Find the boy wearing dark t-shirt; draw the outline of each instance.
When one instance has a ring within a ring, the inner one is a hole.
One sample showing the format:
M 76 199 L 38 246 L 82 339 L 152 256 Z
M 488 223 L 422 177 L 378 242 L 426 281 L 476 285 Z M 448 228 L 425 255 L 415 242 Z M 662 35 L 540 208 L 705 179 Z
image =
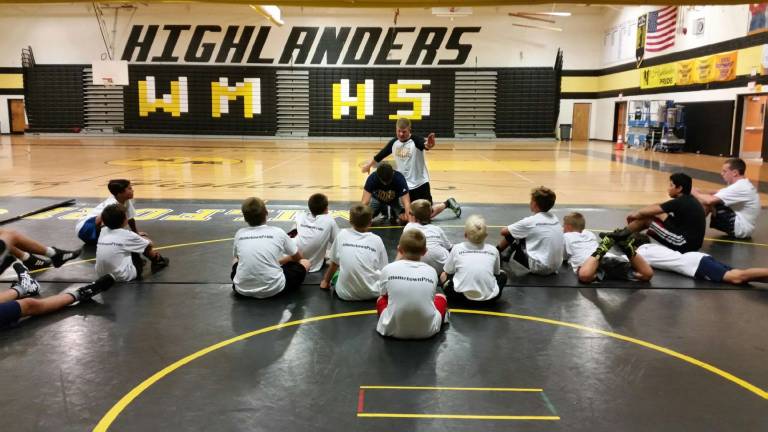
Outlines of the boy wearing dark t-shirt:
M 390 218 L 394 221 L 399 219 L 400 223 L 407 223 L 410 212 L 410 204 L 411 202 L 407 182 L 404 176 L 400 173 L 394 170 L 388 162 L 383 162 L 377 167 L 376 171 L 369 176 L 365 183 L 362 199 L 362 203 L 371 207 L 374 218 L 382 213 L 386 218 L 388 210 L 391 214 Z
M 628 226 L 609 235 L 620 241 L 633 232 L 639 232 L 647 228 L 647 235 L 664 246 L 682 253 L 699 250 L 702 245 L 706 226 L 704 209 L 699 201 L 691 194 L 692 186 L 692 178 L 685 173 L 675 173 L 670 176 L 668 194 L 672 199 L 661 204 L 651 205 L 631 213 L 627 217 Z

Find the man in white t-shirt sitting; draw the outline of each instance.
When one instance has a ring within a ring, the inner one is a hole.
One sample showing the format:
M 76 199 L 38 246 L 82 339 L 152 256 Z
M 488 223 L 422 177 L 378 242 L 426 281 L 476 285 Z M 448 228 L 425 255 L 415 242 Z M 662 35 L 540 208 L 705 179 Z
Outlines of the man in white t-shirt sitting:
M 302 213 L 298 215 L 296 222 L 296 242 L 299 250 L 304 258 L 310 261 L 310 265 L 309 272 L 316 272 L 321 269 L 325 261 L 326 254 L 331 245 L 334 241 L 339 231 L 339 228 L 334 218 L 329 214 L 328 205 L 328 199 L 324 194 L 316 193 L 311 196 L 308 200 L 308 206 L 310 214 Z
M 607 279 L 649 281 L 653 276 L 653 269 L 636 251 L 635 238 L 631 236 L 621 241 L 617 245 L 623 253 L 622 255 L 610 252 L 616 240 L 609 236 L 605 236 L 600 242 L 593 232 L 585 230 L 586 221 L 583 215 L 577 212 L 573 212 L 563 217 L 563 224 L 565 251 L 565 257 L 581 283 L 591 283 L 597 280 L 601 281 Z
M 89 212 L 85 217 L 80 219 L 76 225 L 75 230 L 76 235 L 87 245 L 92 245 L 96 244 L 99 237 L 100 230 L 104 224 L 101 218 L 101 213 L 108 205 L 117 204 L 121 204 L 125 209 L 130 230 L 142 236 L 146 237 L 146 233 L 138 232 L 135 221 L 136 212 L 133 201 L 134 195 L 133 188 L 129 180 L 123 179 L 114 179 L 109 181 L 107 187 L 112 196 L 103 201 Z
M 643 257 L 653 268 L 677 273 L 691 278 L 716 282 L 723 282 L 736 285 L 741 285 L 753 282 L 768 283 L 768 268 L 757 268 L 737 269 L 716 260 L 708 254 L 697 252 L 680 253 L 659 244 L 651 243 L 646 235 L 637 233 L 632 235 L 636 237 L 637 254 Z
M 404 339 L 414 339 L 429 338 L 439 332 L 447 314 L 447 300 L 444 294 L 436 293 L 438 280 L 437 274 L 432 267 L 418 260 L 427 252 L 425 236 L 420 230 L 405 230 L 402 235 L 398 245 L 398 251 L 405 259 L 388 264 L 382 271 L 380 280 L 381 296 L 377 301 L 377 312 L 379 316 L 377 331 L 380 335 Z
M 442 273 L 452 245 L 442 228 L 431 223 L 431 205 L 428 200 L 421 199 L 414 201 L 411 205 L 411 214 L 413 221 L 408 223 L 404 228 L 404 231 L 415 229 L 419 230 L 425 235 L 427 244 L 427 254 L 420 260 L 433 267 L 436 271 L 438 275 Z M 396 259 L 400 259 L 399 255 Z
M 472 215 L 466 220 L 464 237 L 467 241 L 454 245 L 444 266 L 445 272 L 441 274 L 441 280 L 446 296 L 450 302 L 457 302 L 477 304 L 496 301 L 501 295 L 507 280 L 507 274 L 500 269 L 500 259 L 498 250 L 494 246 L 484 243 L 487 236 L 487 226 L 485 221 L 480 215 Z
M 136 233 L 127 229 L 127 217 L 125 208 L 120 204 L 112 204 L 105 207 L 100 216 L 104 226 L 99 235 L 96 252 L 96 271 L 99 277 L 110 274 L 118 282 L 130 281 L 141 277 L 144 264 L 142 254 L 151 260 L 151 269 L 153 273 L 169 265 L 169 260 L 154 250 L 150 241 Z
M 564 240 L 562 227 L 558 218 L 549 211 L 554 205 L 556 200 L 556 194 L 550 189 L 542 186 L 531 190 L 530 210 L 535 214 L 501 229 L 502 238 L 497 246 L 504 262 L 512 259 L 533 274 L 546 275 L 557 273 L 563 261 Z M 510 247 L 511 254 L 504 255 L 504 251 Z
M 330 264 L 320 285 L 320 289 L 329 289 L 333 283 L 335 294 L 343 300 L 354 301 L 376 299 L 380 294 L 380 273 L 382 268 L 388 264 L 388 258 L 386 249 L 380 237 L 368 231 L 372 221 L 373 211 L 369 206 L 362 204 L 355 204 L 350 209 L 350 221 L 352 228 L 344 229 L 338 234 L 331 250 Z
M 302 257 L 295 242 L 282 229 L 266 225 L 268 210 L 263 200 L 253 197 L 245 200 L 241 206 L 243 217 L 249 226 L 238 230 L 234 239 L 234 261 L 231 276 L 235 293 L 241 296 L 260 298 L 272 297 L 283 292 L 299 289 L 310 266 L 310 262 Z
M 711 214 L 710 227 L 716 229 L 736 238 L 749 238 L 754 231 L 756 222 L 759 215 L 761 206 L 758 192 L 752 183 L 745 176 L 746 164 L 741 158 L 732 158 L 725 161 L 721 170 L 721 175 L 728 186 L 717 191 L 700 191 L 695 189 L 692 193 L 703 205 L 707 214 Z

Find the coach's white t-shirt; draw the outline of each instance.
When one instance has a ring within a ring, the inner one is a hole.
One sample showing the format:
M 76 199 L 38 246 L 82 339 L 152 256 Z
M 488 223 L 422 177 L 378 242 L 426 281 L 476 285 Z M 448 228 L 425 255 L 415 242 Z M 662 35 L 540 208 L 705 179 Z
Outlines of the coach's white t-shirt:
M 428 338 L 439 332 L 442 324 L 442 318 L 434 303 L 434 298 L 438 280 L 436 272 L 431 266 L 418 261 L 400 260 L 387 265 L 383 269 L 381 273 L 381 295 L 388 295 L 388 304 L 379 318 L 377 330 L 381 335 L 407 339 Z
M 304 258 L 310 261 L 310 272 L 315 272 L 320 270 L 323 264 L 327 251 L 339 232 L 339 228 L 334 218 L 328 214 L 323 214 L 315 216 L 309 213 L 302 213 L 297 216 L 296 225 L 297 232 L 296 241 L 297 245 Z
M 87 216 L 80 219 L 76 225 L 75 230 L 76 235 L 78 234 L 87 220 L 93 217 L 100 216 L 105 207 L 114 204 L 119 204 L 115 197 L 111 196 L 89 211 Z M 129 219 L 135 218 L 136 211 L 134 206 L 133 199 L 127 201 L 124 205 L 126 209 L 126 218 Z
M 735 237 L 740 238 L 745 238 L 750 236 L 755 228 L 755 224 L 760 212 L 760 200 L 758 192 L 752 183 L 747 178 L 742 178 L 730 185 L 718 191 L 715 196 L 721 200 L 724 205 L 732 209 L 735 213 L 734 230 Z
M 235 235 L 233 252 L 238 261 L 237 269 L 233 282 L 237 291 L 244 295 L 259 298 L 265 298 L 273 296 L 281 292 L 285 287 L 285 277 L 278 260 L 285 255 L 292 256 L 296 254 L 298 250 L 295 242 L 281 229 L 266 225 L 240 228 Z
M 500 273 L 500 258 L 497 248 L 488 244 L 477 245 L 466 241 L 454 246 L 444 267 L 445 272 L 453 275 L 453 284 L 455 292 L 462 292 L 467 299 L 478 301 L 488 300 L 497 296 L 499 292 L 499 288 L 495 276 Z
M 419 229 L 424 235 L 426 240 L 427 252 L 422 258 L 421 261 L 433 267 L 439 275 L 442 272 L 449 255 L 448 251 L 452 246 L 445 233 L 442 228 L 433 224 L 428 224 L 424 225 L 417 222 L 409 222 L 403 229 L 404 232 L 411 229 Z
M 564 233 L 564 237 L 565 251 L 564 255 L 574 272 L 578 272 L 579 267 L 595 252 L 599 244 L 598 236 L 593 231 L 583 230 L 581 233 L 577 232 L 572 232 Z M 629 261 L 625 254 L 617 250 L 616 245 L 604 256 L 617 260 L 622 260 Z
M 342 300 L 366 300 L 373 299 L 379 296 L 380 275 L 381 269 L 389 263 L 387 253 L 381 237 L 369 232 L 359 232 L 350 228 L 341 230 L 336 239 L 331 250 L 331 261 L 339 265 L 339 276 L 335 286 L 335 292 Z
M 656 269 L 664 270 L 678 273 L 693 278 L 700 264 L 701 259 L 709 255 L 699 252 L 693 252 L 681 253 L 668 248 L 659 244 L 652 243 L 641 245 L 637 250 L 637 254 L 641 256 L 650 266 Z
M 429 182 L 429 176 L 425 160 L 424 150 L 419 149 L 414 142 L 414 138 L 425 142 L 424 138 L 411 136 L 405 143 L 395 138 L 392 147 L 392 153 L 396 163 L 397 171 L 401 172 L 406 179 L 409 189 L 412 190 Z
M 131 257 L 131 253 L 143 253 L 150 242 L 146 239 L 131 231 L 123 228 L 113 229 L 105 227 L 101 230 L 97 245 L 95 269 L 99 277 L 103 276 L 110 273 L 116 281 L 121 282 L 131 281 L 137 277 L 137 270 L 133 264 Z
M 556 273 L 562 264 L 564 248 L 564 241 L 562 227 L 558 218 L 550 212 L 540 212 L 523 219 L 507 227 L 512 237 L 519 239 L 525 239 L 526 249 L 529 259 L 529 270 L 535 274 L 547 274 Z

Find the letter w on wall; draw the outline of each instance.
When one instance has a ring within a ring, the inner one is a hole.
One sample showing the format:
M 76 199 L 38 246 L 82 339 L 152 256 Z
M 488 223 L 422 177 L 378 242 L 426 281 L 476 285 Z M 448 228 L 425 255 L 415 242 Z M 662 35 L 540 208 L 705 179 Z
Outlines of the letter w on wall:
M 179 77 L 178 81 L 171 81 L 170 85 L 171 89 L 171 94 L 163 94 L 158 100 L 156 93 L 155 76 L 147 76 L 145 81 L 138 81 L 139 97 L 139 115 L 146 118 L 150 112 L 156 112 L 161 109 L 165 112 L 170 114 L 174 117 L 180 117 L 181 113 L 189 113 L 188 91 L 187 77 Z
M 339 83 L 332 84 L 333 99 L 332 116 L 333 120 L 338 120 L 349 115 L 351 106 L 356 107 L 356 120 L 364 120 L 366 116 L 372 116 L 374 112 L 374 101 L 373 97 L 374 89 L 374 84 L 372 79 L 368 79 L 364 80 L 364 84 L 356 84 L 357 96 L 355 97 L 350 96 L 350 80 L 346 79 L 342 79 Z
M 211 82 L 211 91 L 212 117 L 216 118 L 220 118 L 222 113 L 229 114 L 229 101 L 234 100 L 239 97 L 243 97 L 244 118 L 253 118 L 253 114 L 261 114 L 261 103 L 260 78 L 245 78 L 243 82 L 236 82 L 234 87 L 230 87 L 228 83 L 228 78 L 220 77 L 218 82 Z

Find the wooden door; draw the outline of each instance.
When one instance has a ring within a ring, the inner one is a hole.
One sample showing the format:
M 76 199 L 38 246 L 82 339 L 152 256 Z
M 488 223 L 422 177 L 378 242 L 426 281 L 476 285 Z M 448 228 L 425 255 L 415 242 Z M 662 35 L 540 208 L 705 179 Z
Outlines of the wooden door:
M 27 127 L 25 113 L 24 99 L 9 99 L 8 102 L 9 106 L 10 122 L 10 129 L 11 133 L 23 133 Z
M 758 96 L 745 96 L 744 105 L 744 113 L 743 117 L 742 134 L 741 157 L 746 159 L 757 158 L 761 158 L 764 132 L 764 123 L 766 112 L 766 103 L 768 103 L 768 95 L 762 95 Z
M 620 136 L 623 143 L 626 139 L 626 135 L 627 107 L 627 102 L 618 102 L 617 105 L 616 132 L 615 130 L 616 141 L 619 141 Z
M 575 103 L 573 110 L 573 117 L 572 124 L 573 122 L 572 140 L 589 140 L 589 124 L 591 103 Z

